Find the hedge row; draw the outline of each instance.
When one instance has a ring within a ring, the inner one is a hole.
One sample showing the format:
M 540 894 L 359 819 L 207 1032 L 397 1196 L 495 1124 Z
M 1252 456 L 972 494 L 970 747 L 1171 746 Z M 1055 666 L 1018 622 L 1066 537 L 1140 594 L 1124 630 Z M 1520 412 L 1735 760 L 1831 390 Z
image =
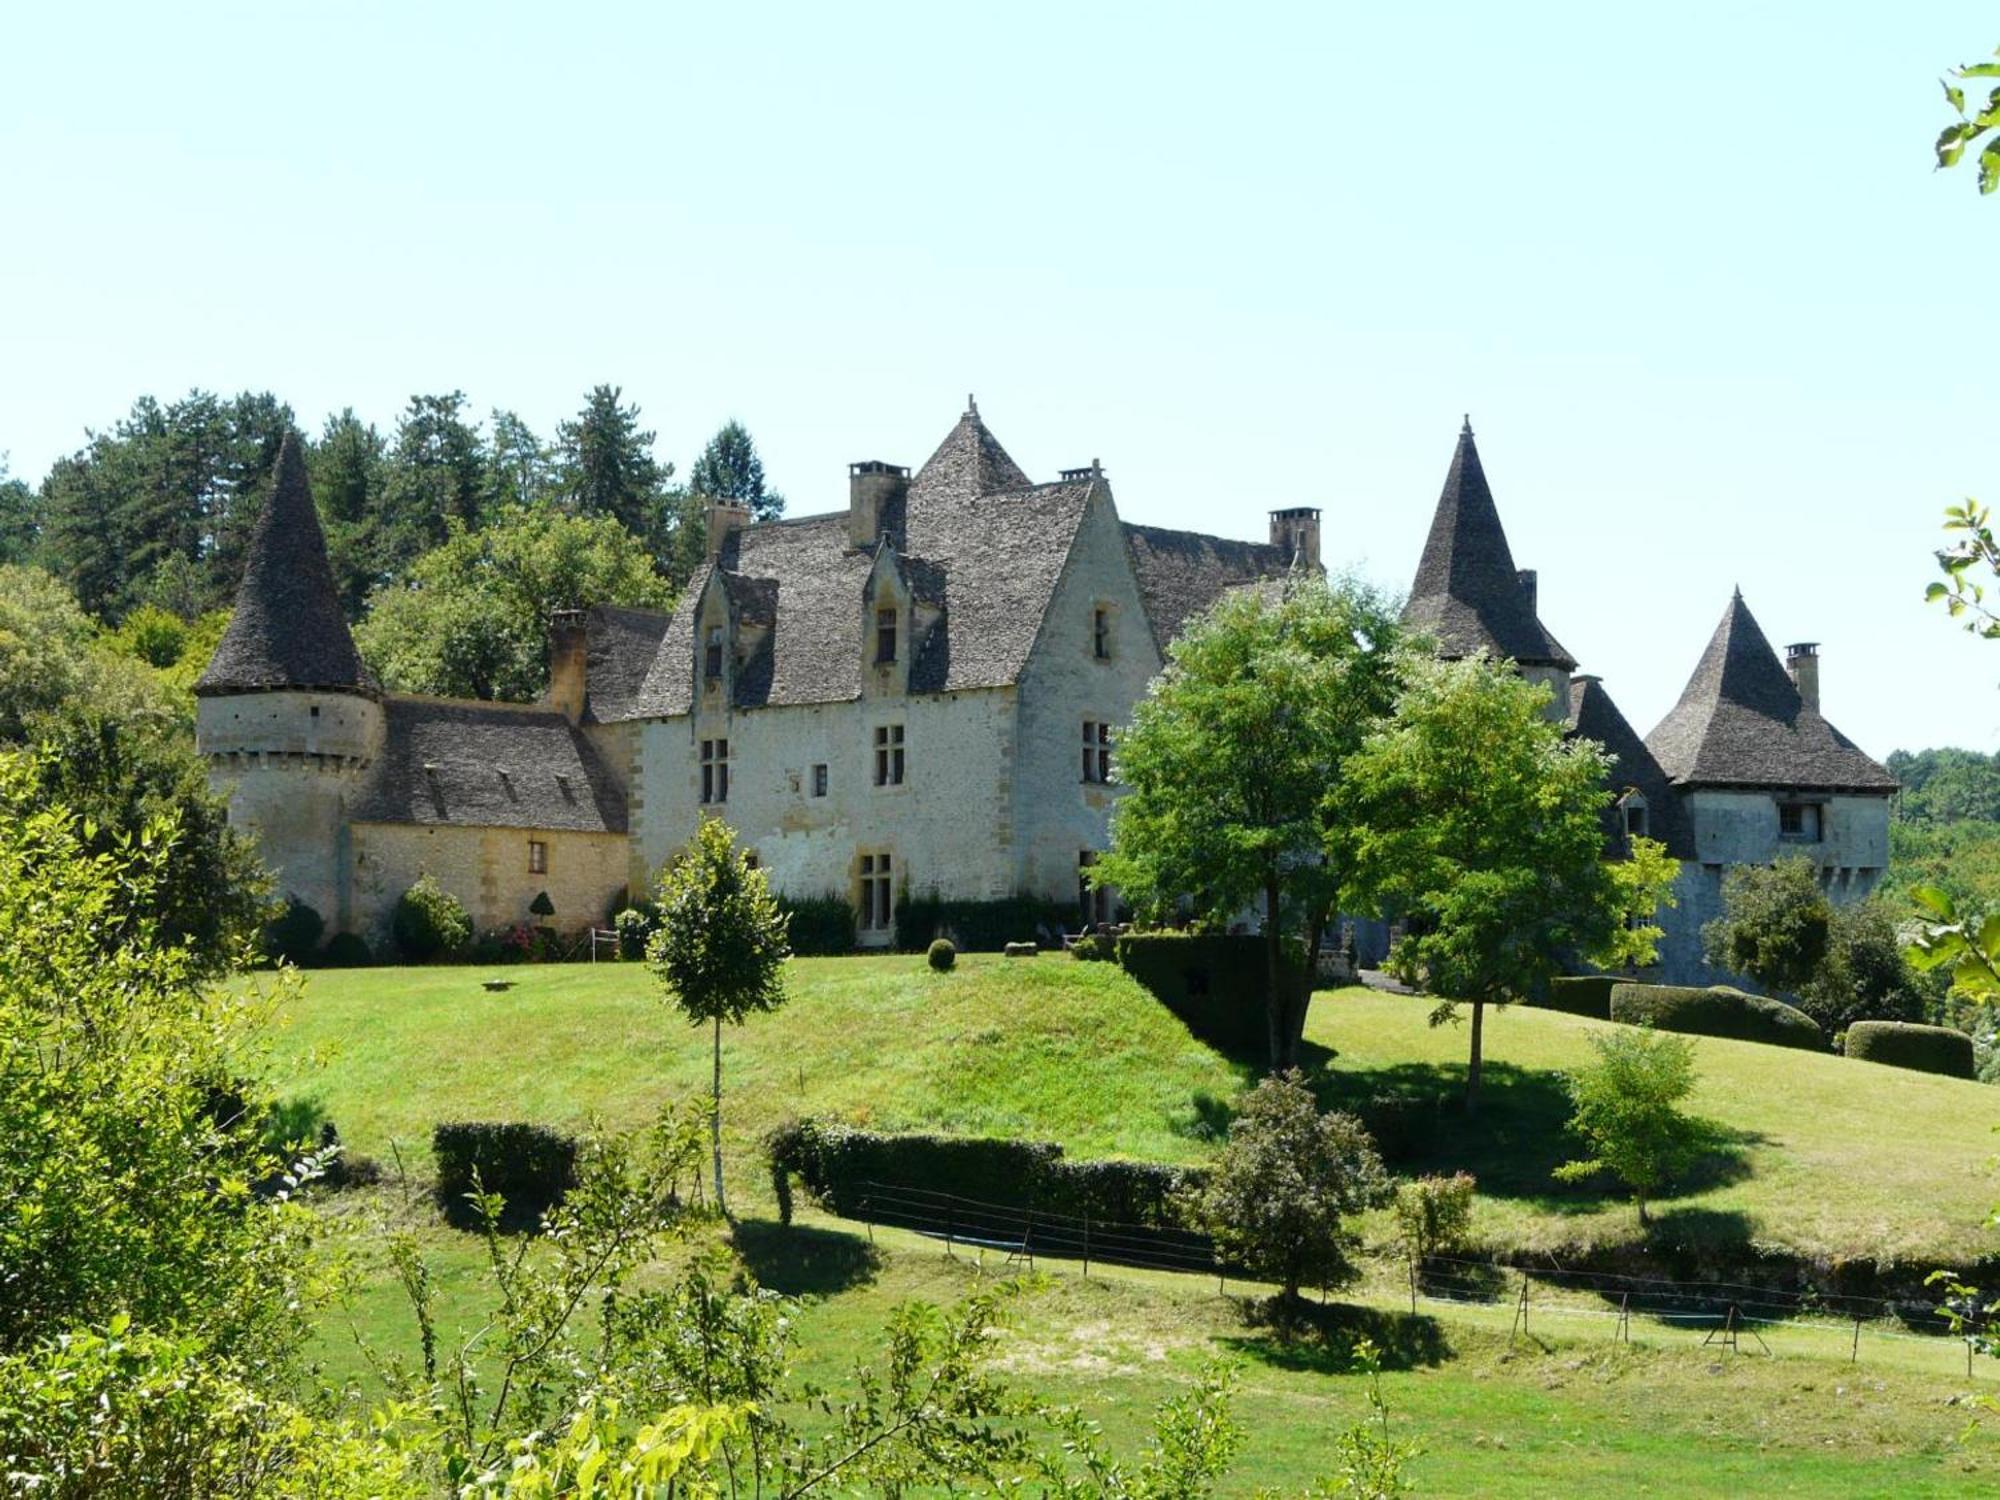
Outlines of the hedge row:
M 511 1228 L 533 1225 L 547 1209 L 557 1205 L 576 1180 L 577 1138 L 542 1126 L 522 1123 L 464 1122 L 438 1124 L 433 1131 L 433 1148 L 438 1174 L 436 1195 L 448 1221 L 476 1227 L 479 1221 L 467 1198 L 475 1190 L 500 1195 L 504 1204 L 501 1223 Z
M 1881 1064 L 1966 1079 L 1976 1078 L 1977 1071 L 1972 1037 L 1948 1028 L 1889 1021 L 1863 1021 L 1852 1024 L 1846 1032 L 1846 1056 Z
M 795 1177 L 817 1203 L 837 1214 L 854 1217 L 864 1206 L 871 1183 L 953 1195 L 965 1199 L 1111 1223 L 1166 1228 L 1187 1228 L 1176 1206 L 1180 1195 L 1203 1180 L 1200 1170 L 1118 1160 L 1068 1161 L 1058 1144 L 1018 1140 L 872 1132 L 811 1118 L 785 1124 L 766 1138 L 773 1183 L 783 1220 L 792 1216 L 792 1182 Z
M 1607 1021 L 1611 1019 L 1611 993 L 1618 980 L 1612 975 L 1557 977 L 1551 981 L 1546 997 L 1524 999 L 1523 1004 L 1536 1008 L 1543 1008 Z
M 1263 940 L 1257 936 L 1168 933 L 1125 934 L 1116 940 L 1115 954 L 1120 965 L 1182 1021 L 1196 1037 L 1223 1052 L 1236 1055 L 1262 1055 L 1268 1050 L 1268 961 Z
M 1723 986 L 1704 988 L 1616 982 L 1610 991 L 1609 1019 L 1632 1025 L 1651 1024 L 1659 1030 L 1824 1051 L 1826 1044 L 1821 1028 L 1806 1013 L 1780 1001 Z
M 945 900 L 934 894 L 918 897 L 903 895 L 895 907 L 895 939 L 897 948 L 909 952 L 925 951 L 939 937 L 949 937 L 961 952 L 1001 952 L 1009 942 L 1052 941 L 1080 922 L 1074 905 L 1022 894 L 991 900 Z
M 844 955 L 854 951 L 856 944 L 856 914 L 851 904 L 838 893 L 828 892 L 818 896 L 791 898 L 780 895 L 776 898 L 779 908 L 789 919 L 789 944 L 793 954 L 803 957 Z

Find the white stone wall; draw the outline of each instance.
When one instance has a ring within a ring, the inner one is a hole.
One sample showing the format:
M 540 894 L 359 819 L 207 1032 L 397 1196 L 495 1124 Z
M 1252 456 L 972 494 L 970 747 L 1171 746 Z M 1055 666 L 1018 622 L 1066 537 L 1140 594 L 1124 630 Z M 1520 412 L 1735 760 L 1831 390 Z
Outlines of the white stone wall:
M 1840 871 L 1873 871 L 1867 882 L 1870 888 L 1888 862 L 1888 798 L 1880 796 L 1833 796 L 1822 803 L 1821 837 L 1814 841 L 1785 838 L 1779 834 L 1779 797 L 1770 791 L 1702 789 L 1686 794 L 1683 805 L 1692 822 L 1696 859 L 1705 864 L 1768 863 L 1787 856 L 1802 855 L 1822 868 L 1836 872 L 1835 881 L 1844 891 L 1855 877 L 1841 877 Z
M 1015 731 L 1015 691 L 1003 689 L 923 696 L 879 695 L 855 702 L 731 711 L 710 702 L 693 714 L 640 725 L 634 820 L 636 859 L 649 878 L 691 837 L 704 810 L 725 819 L 756 854 L 778 892 L 802 898 L 834 891 L 853 900 L 857 857 L 863 851 L 889 851 L 898 889 L 976 900 L 1006 895 L 1013 887 L 1012 787 Z M 731 745 L 728 803 L 704 809 L 700 802 L 699 741 L 725 737 Z M 905 781 L 899 788 L 873 785 L 874 728 L 894 722 L 904 725 Z M 828 766 L 828 794 L 813 796 L 812 767 Z
M 1014 789 L 1016 844 L 1015 887 L 1055 900 L 1074 900 L 1078 891 L 1078 853 L 1107 849 L 1109 816 L 1118 794 L 1116 787 L 1082 781 L 1082 725 L 1086 719 L 1107 720 L 1122 730 L 1161 664 L 1131 568 L 1124 535 L 1108 493 L 1100 489 L 1092 496 L 1020 687 L 1020 745 Z M 1111 653 L 1106 661 L 1095 657 L 1094 610 L 1101 606 L 1109 610 Z
M 378 946 L 388 939 L 395 904 L 420 876 L 429 874 L 464 904 L 479 933 L 520 924 L 551 926 L 565 933 L 603 924 L 610 904 L 627 887 L 627 841 L 624 835 L 509 828 L 357 823 L 350 827 L 354 928 Z M 529 841 L 546 844 L 548 869 L 539 873 L 529 869 Z M 546 890 L 556 913 L 544 919 L 529 912 L 531 902 Z

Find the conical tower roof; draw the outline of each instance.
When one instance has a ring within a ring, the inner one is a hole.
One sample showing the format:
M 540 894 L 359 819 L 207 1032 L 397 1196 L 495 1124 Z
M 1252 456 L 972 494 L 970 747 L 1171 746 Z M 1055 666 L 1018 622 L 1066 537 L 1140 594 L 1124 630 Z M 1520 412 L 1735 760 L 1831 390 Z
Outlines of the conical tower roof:
M 914 499 L 971 499 L 994 492 L 1031 488 L 1032 483 L 983 423 L 973 399 L 968 396 L 968 408 L 937 449 L 913 477 L 911 488 Z
M 1694 858 L 1692 843 L 1684 827 L 1679 800 L 1672 792 L 1666 774 L 1597 676 L 1579 676 L 1571 682 L 1569 710 L 1570 734 L 1598 742 L 1614 759 L 1608 782 L 1615 798 L 1634 790 L 1646 800 L 1648 836 L 1666 845 L 1670 854 L 1680 858 Z M 1608 842 L 1619 849 L 1626 845 L 1626 829 L 1616 802 L 1605 809 L 1604 820 Z
M 1738 590 L 1735 594 L 1675 707 L 1648 736 L 1645 743 L 1668 776 L 1678 784 L 1812 788 L 1824 790 L 1893 791 L 1895 779 L 1804 702 Z
M 286 689 L 373 692 L 340 606 L 296 433 L 286 433 L 277 461 L 271 497 L 251 534 L 245 569 L 229 626 L 194 690 L 201 695 Z
M 1523 664 L 1574 667 L 1574 660 L 1541 624 L 1513 560 L 1468 420 L 1461 431 L 1404 613 L 1405 622 L 1434 636 L 1448 655 L 1469 655 L 1481 649 Z

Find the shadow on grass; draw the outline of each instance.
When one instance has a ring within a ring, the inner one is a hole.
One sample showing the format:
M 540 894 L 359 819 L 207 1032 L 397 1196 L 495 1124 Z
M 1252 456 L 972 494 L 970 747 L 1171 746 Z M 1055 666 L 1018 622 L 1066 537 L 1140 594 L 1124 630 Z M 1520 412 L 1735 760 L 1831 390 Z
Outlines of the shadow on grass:
M 1579 1183 L 1557 1183 L 1553 1170 L 1581 1154 L 1581 1144 L 1567 1129 L 1573 1108 L 1561 1072 L 1488 1060 L 1484 1067 L 1481 1105 L 1477 1116 L 1467 1116 L 1463 1100 L 1465 1065 L 1399 1063 L 1379 1068 L 1323 1071 L 1314 1079 L 1322 1107 L 1355 1112 L 1369 1127 L 1386 1161 L 1401 1172 L 1420 1173 L 1466 1171 L 1477 1177 L 1482 1194 L 1525 1201 L 1541 1211 L 1559 1214 L 1594 1211 L 1628 1196 L 1608 1175 Z M 1747 1148 L 1764 1139 L 1756 1133 L 1729 1129 L 1710 1122 L 1700 1158 L 1673 1188 L 1676 1193 L 1707 1191 L 1748 1177 Z
M 730 1242 L 760 1286 L 791 1296 L 836 1294 L 873 1281 L 881 1267 L 879 1253 L 864 1235 L 802 1225 L 785 1226 L 773 1220 L 742 1220 L 735 1223 Z
M 1432 1317 L 1340 1303 L 1296 1302 L 1286 1306 L 1276 1297 L 1250 1300 L 1241 1304 L 1244 1321 L 1253 1331 L 1220 1341 L 1243 1355 L 1277 1368 L 1328 1374 L 1353 1373 L 1360 1369 L 1354 1350 L 1364 1337 L 1376 1347 L 1384 1371 L 1438 1366 L 1453 1354 L 1440 1324 Z

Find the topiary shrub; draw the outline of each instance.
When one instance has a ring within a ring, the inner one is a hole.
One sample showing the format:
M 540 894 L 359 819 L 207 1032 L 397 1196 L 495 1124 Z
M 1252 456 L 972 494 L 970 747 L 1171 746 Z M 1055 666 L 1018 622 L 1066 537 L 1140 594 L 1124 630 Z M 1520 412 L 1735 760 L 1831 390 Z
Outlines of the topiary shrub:
M 1116 956 L 1114 939 L 1101 934 L 1091 933 L 1073 940 L 1069 948 L 1070 956 L 1077 961 L 1090 962 L 1112 962 Z
M 555 908 L 547 890 L 542 890 L 534 899 L 529 908 L 531 914 L 545 919 L 555 916 Z
M 328 967 L 359 967 L 369 965 L 374 959 L 367 941 L 361 935 L 350 932 L 341 932 L 333 935 L 320 956 L 321 962 Z
M 393 915 L 392 932 L 402 956 L 414 962 L 426 962 L 463 947 L 472 938 L 472 923 L 464 905 L 426 873 L 399 899 Z
M 1850 1058 L 1970 1080 L 1978 1076 L 1972 1037 L 1949 1028 L 1889 1021 L 1858 1021 L 1850 1026 L 1846 1034 L 1846 1055 Z
M 1620 982 L 1614 975 L 1590 975 L 1585 976 L 1559 977 L 1551 980 L 1547 996 L 1526 998 L 1521 1003 L 1533 1008 L 1542 1008 L 1604 1020 L 1611 1020 L 1611 992 L 1614 985 Z
M 789 945 L 794 956 L 837 956 L 852 953 L 856 944 L 856 917 L 853 909 L 845 898 L 832 891 L 818 896 L 799 898 L 777 897 L 779 906 L 789 919 Z
M 1825 1050 L 1824 1034 L 1810 1016 L 1786 1003 L 1723 986 L 1704 988 L 1644 984 L 1619 981 L 1612 986 L 1609 1019 L 1631 1025 L 1651 1024 L 1659 1030 L 1814 1050 Z
M 438 1124 L 433 1131 L 433 1150 L 438 1172 L 436 1196 L 446 1219 L 459 1227 L 479 1227 L 480 1219 L 468 1197 L 476 1191 L 498 1195 L 503 1201 L 501 1224 L 508 1228 L 532 1227 L 546 1210 L 559 1203 L 574 1183 L 578 1145 L 576 1138 L 542 1126 L 523 1123 L 467 1122 Z
M 262 935 L 264 951 L 270 959 L 303 967 L 314 959 L 325 926 L 323 918 L 316 910 L 294 896 L 288 896 L 282 912 L 266 925 Z
M 927 961 L 931 970 L 939 972 L 948 972 L 954 968 L 957 954 L 957 950 L 948 939 L 938 938 L 931 943 L 927 951 Z

